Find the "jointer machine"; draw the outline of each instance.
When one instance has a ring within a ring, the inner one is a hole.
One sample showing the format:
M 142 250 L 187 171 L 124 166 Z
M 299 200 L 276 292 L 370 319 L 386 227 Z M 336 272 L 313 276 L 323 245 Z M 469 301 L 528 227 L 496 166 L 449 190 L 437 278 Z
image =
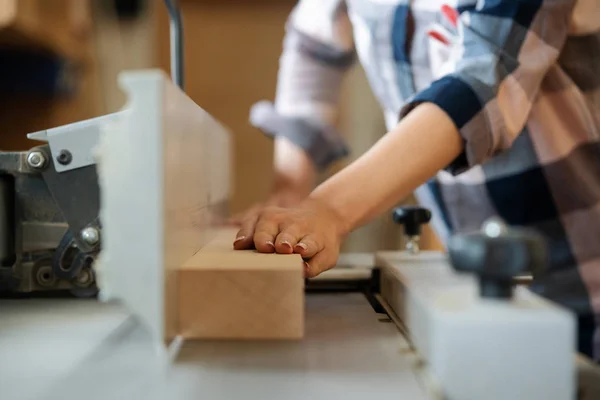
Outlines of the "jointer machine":
M 545 263 L 545 243 L 533 232 L 507 228 L 499 221 L 488 221 L 479 232 L 452 237 L 445 252 L 419 251 L 419 228 L 431 218 L 427 210 L 416 207 L 395 210 L 393 218 L 404 227 L 408 246 L 404 251 L 343 255 L 337 267 L 306 283 L 304 339 L 297 341 L 190 341 L 166 335 L 174 269 L 207 242 L 224 216 L 230 193 L 230 136 L 227 130 L 184 94 L 182 69 L 175 63 L 173 81 L 158 70 L 125 72 L 119 80 L 130 101 L 119 113 L 35 133 L 29 137 L 49 143 L 26 152 L 0 154 L 2 196 L 0 285 L 3 291 L 31 292 L 67 289 L 80 296 L 100 299 L 10 299 L 0 301 L 0 399 L 147 399 L 362 399 L 368 396 L 384 399 L 437 400 L 600 400 L 600 374 L 594 364 L 575 353 L 575 319 L 571 313 L 527 290 L 527 277 Z M 174 37 L 180 35 L 176 6 L 171 4 Z M 181 50 L 180 41 L 174 40 L 174 54 Z

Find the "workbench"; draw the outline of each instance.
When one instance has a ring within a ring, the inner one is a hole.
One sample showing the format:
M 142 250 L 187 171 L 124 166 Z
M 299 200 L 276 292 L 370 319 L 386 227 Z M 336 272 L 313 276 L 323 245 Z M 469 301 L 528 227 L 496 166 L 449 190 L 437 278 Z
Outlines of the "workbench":
M 333 399 L 342 395 L 349 400 L 376 397 L 383 400 L 402 398 L 414 400 L 427 399 L 412 368 L 410 358 L 402 355 L 408 351 L 408 344 L 387 316 L 376 313 L 364 296 L 358 293 L 341 294 L 311 294 L 306 297 L 306 335 L 303 341 L 269 342 L 192 341 L 183 343 L 170 369 L 164 372 L 156 362 L 156 355 L 146 330 L 120 307 L 114 304 L 104 304 L 89 300 L 59 299 L 11 300 L 0 301 L 0 400 L 134 399 L 164 399 L 181 400 L 205 398 L 210 399 Z

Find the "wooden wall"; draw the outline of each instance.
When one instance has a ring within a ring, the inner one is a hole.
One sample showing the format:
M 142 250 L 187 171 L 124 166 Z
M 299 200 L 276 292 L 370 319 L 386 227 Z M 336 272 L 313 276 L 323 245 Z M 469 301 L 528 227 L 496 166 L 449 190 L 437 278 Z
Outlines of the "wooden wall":
M 186 91 L 197 103 L 229 127 L 235 137 L 235 178 L 232 208 L 237 211 L 264 198 L 270 188 L 272 177 L 272 143 L 248 124 L 249 109 L 256 101 L 273 97 L 285 22 L 294 2 L 283 1 L 265 3 L 245 2 L 216 2 L 186 1 L 182 2 L 185 29 L 186 81 Z M 163 9 L 158 27 L 160 67 L 169 70 L 169 48 L 168 23 Z
M 72 95 L 56 97 L 23 95 L 13 95 L 7 96 L 0 93 L 0 150 L 25 150 L 38 144 L 27 139 L 25 135 L 32 132 L 101 115 L 104 111 L 101 104 L 101 94 L 98 78 L 98 66 L 91 33 L 91 16 L 87 0 L 0 0 L 0 45 L 18 45 L 33 49 L 39 48 L 45 51 L 51 51 L 68 59 L 79 71 L 76 77 L 78 89 Z
M 230 128 L 234 136 L 235 168 L 234 196 L 232 203 L 233 212 L 239 211 L 265 198 L 271 186 L 272 176 L 272 142 L 248 124 L 249 108 L 258 100 L 274 98 L 279 57 L 281 53 L 285 22 L 295 2 L 290 0 L 268 1 L 215 1 L 183 0 L 182 5 L 185 26 L 186 82 L 186 91 L 191 98 Z M 352 156 L 334 167 L 331 172 L 338 170 L 366 150 L 386 132 L 380 109 L 371 92 L 362 70 L 358 66 L 348 76 L 344 89 L 342 109 L 341 127 L 353 151 Z M 380 249 L 397 249 L 401 242 L 401 229 L 393 224 L 389 213 L 351 235 L 345 246 L 344 251 L 372 251 Z M 169 71 L 169 32 L 167 16 L 163 8 L 159 6 L 158 17 L 158 64 L 162 68 Z M 424 247 L 429 248 L 439 246 L 430 231 L 424 234 Z

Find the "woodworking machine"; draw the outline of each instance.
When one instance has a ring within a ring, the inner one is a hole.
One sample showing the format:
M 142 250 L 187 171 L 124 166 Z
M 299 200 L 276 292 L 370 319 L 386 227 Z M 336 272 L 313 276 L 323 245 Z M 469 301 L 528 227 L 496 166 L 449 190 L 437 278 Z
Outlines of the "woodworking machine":
M 101 125 L 117 119 L 120 114 L 116 113 L 98 118 L 31 134 L 30 138 L 49 143 L 26 152 L 0 152 L 0 214 L 0 292 L 28 292 L 64 289 L 82 296 L 93 296 L 97 291 L 94 271 L 92 267 L 100 248 L 101 238 L 101 226 L 99 220 L 99 188 L 93 151 L 98 142 Z
M 96 256 L 93 272 L 98 282 L 101 300 L 37 301 L 5 300 L 0 303 L 0 399 L 144 398 L 149 399 L 298 399 L 365 398 L 432 400 L 546 400 L 599 399 L 600 374 L 592 363 L 575 353 L 575 318 L 570 312 L 537 296 L 514 278 L 533 271 L 545 263 L 545 243 L 533 232 L 508 229 L 499 221 L 489 221 L 480 232 L 452 237 L 445 253 L 418 250 L 419 227 L 430 219 L 430 213 L 417 207 L 395 210 L 394 219 L 404 225 L 408 246 L 406 250 L 368 255 L 344 255 L 337 267 L 306 284 L 304 339 L 289 341 L 244 341 L 184 340 L 176 333 L 176 269 L 210 240 L 223 216 L 230 193 L 231 145 L 229 131 L 193 102 L 159 70 L 124 73 L 119 80 L 130 101 L 122 112 L 73 126 L 75 131 L 63 128 L 35 135 L 50 142 L 42 151 L 48 165 L 39 178 L 86 170 L 87 156 L 95 160 L 99 191 L 99 215 L 78 219 L 79 237 L 56 233 L 58 242 L 75 243 L 80 252 L 65 266 L 74 265 L 80 254 Z M 92 250 L 86 229 L 98 227 L 102 227 L 102 251 Z M 81 168 L 59 172 L 65 166 L 53 158 L 66 148 L 72 156 L 71 164 Z M 29 155 L 15 156 L 24 174 Z M 68 134 L 81 136 L 67 144 L 59 142 Z

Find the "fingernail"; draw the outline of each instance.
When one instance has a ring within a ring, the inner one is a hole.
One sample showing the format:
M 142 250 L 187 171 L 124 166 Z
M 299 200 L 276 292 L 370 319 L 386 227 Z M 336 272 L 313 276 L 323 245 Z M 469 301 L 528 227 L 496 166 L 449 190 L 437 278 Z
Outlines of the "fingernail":
M 300 248 L 301 251 L 305 251 L 309 248 L 308 247 L 306 244 L 302 243 L 299 243 L 294 247 L 299 248 Z
M 290 249 L 292 249 L 292 248 L 291 244 L 287 241 L 283 241 L 281 242 L 282 246 L 284 246 Z
M 306 262 L 304 262 L 304 265 L 306 269 L 309 269 L 310 267 L 308 263 Z
M 271 241 L 267 241 L 266 244 L 274 248 L 275 248 L 274 243 Z
M 247 237 L 245 236 L 239 236 L 241 237 L 237 237 L 234 241 L 234 243 L 236 243 L 245 239 Z

